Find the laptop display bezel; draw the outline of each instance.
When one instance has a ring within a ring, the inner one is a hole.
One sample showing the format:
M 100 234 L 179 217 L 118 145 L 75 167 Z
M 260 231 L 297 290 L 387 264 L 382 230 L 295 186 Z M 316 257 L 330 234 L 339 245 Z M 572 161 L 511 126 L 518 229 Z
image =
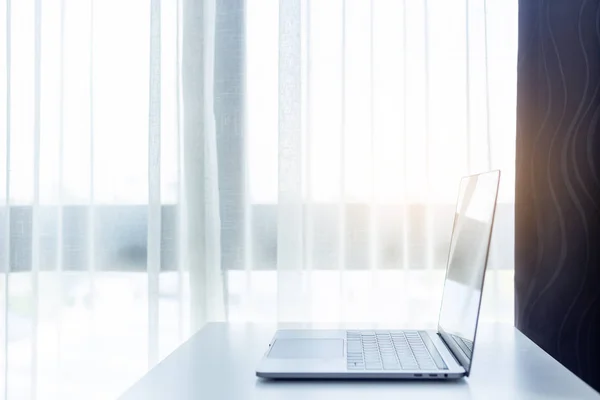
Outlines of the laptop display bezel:
M 464 180 L 482 176 L 496 174 L 496 190 L 488 239 L 485 255 L 484 268 L 481 281 L 481 293 L 477 306 L 475 325 L 471 355 L 470 359 L 452 338 L 451 334 L 445 331 L 441 325 L 441 315 L 443 307 L 443 293 L 438 318 L 438 333 L 445 344 L 459 363 L 465 370 L 465 375 L 468 377 L 472 368 L 473 356 L 475 352 L 476 343 L 483 291 L 485 284 L 485 279 L 489 258 L 490 247 L 497 205 L 499 186 L 501 173 L 498 169 L 486 172 L 463 177 L 461 180 L 461 187 Z M 444 282 L 444 290 L 446 290 L 446 284 L 448 277 L 452 240 L 454 237 L 457 219 L 456 214 L 457 210 L 455 208 L 455 215 L 448 254 L 446 270 Z M 458 208 L 460 197 L 460 190 L 456 202 Z

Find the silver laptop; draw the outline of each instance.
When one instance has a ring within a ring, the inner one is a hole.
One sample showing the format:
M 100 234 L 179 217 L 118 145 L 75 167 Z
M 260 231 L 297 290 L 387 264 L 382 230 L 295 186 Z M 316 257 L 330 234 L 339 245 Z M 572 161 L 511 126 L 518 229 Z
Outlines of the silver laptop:
M 499 170 L 466 177 L 461 180 L 452 233 L 437 331 L 420 329 L 394 330 L 283 330 L 277 331 L 256 371 L 256 376 L 268 378 L 302 379 L 306 378 L 327 379 L 345 378 L 366 379 L 456 379 L 469 375 L 474 351 L 479 312 L 495 212 L 500 175 Z

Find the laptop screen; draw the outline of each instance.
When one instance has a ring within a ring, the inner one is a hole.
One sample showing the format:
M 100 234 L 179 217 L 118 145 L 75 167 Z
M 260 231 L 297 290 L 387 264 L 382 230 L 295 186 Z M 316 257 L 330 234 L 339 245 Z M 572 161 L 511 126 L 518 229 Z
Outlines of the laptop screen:
M 468 374 L 470 370 L 485 273 L 493 223 L 500 175 L 499 170 L 467 177 L 461 180 L 450 247 L 438 327 L 440 333 Z

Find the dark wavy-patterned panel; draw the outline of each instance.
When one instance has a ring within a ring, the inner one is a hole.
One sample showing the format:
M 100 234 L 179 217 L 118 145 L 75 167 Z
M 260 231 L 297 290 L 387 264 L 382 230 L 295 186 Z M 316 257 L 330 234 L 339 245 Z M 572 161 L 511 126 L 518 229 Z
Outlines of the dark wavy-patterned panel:
M 517 327 L 550 354 L 600 392 L 600 69 L 600 0 L 520 0 L 519 43 L 516 210 L 515 279 Z

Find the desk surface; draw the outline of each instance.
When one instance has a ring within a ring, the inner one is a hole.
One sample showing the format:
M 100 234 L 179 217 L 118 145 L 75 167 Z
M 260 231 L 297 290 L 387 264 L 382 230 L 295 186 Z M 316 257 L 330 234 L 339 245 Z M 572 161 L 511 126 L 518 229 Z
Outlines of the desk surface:
M 176 399 L 289 399 L 360 399 L 375 398 L 379 400 L 420 398 L 463 399 L 598 399 L 600 395 L 556 361 L 512 326 L 506 325 L 483 325 L 479 331 L 471 376 L 458 381 L 271 381 L 256 378 L 255 369 L 273 334 L 275 327 L 262 325 L 211 323 L 197 333 L 139 381 L 122 396 L 123 400 Z

